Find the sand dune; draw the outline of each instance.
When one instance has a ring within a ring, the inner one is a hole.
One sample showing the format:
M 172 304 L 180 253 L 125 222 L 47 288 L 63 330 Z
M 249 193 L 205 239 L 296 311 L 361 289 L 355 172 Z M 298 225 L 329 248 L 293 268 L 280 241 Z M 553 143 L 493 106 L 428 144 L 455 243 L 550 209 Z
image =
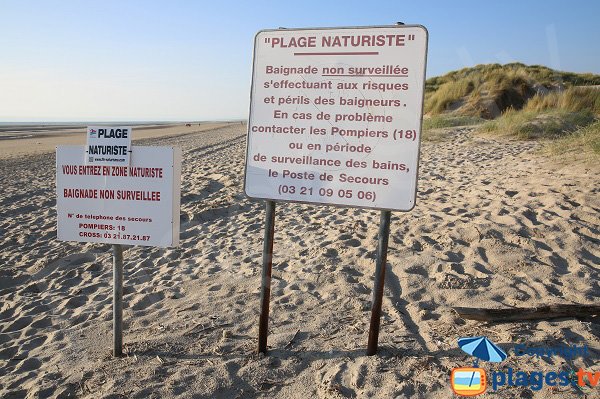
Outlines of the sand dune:
M 582 166 L 562 167 L 535 154 L 537 144 L 474 137 L 469 128 L 455 128 L 444 141 L 423 144 L 417 207 L 410 214 L 393 213 L 379 355 L 365 357 L 379 215 L 374 211 L 289 204 L 277 204 L 269 346 L 269 357 L 256 355 L 264 204 L 246 199 L 242 192 L 245 134 L 243 125 L 231 125 L 187 134 L 181 128 L 168 137 L 152 137 L 137 142 L 143 145 L 180 145 L 184 150 L 181 215 L 181 247 L 174 249 L 132 247 L 125 250 L 125 359 L 112 359 L 112 279 L 110 245 L 57 242 L 55 228 L 54 153 L 2 148 L 2 153 L 29 154 L 0 160 L 2 178 L 0 243 L 0 398 L 74 397 L 83 398 L 303 398 L 382 397 L 450 398 L 449 375 L 452 368 L 473 363 L 455 344 L 459 337 L 484 334 L 505 348 L 523 340 L 532 344 L 587 343 L 594 356 L 572 361 L 509 358 L 503 365 L 526 370 L 556 371 L 562 368 L 592 367 L 600 353 L 599 322 L 572 319 L 508 324 L 485 324 L 460 320 L 449 308 L 453 306 L 529 306 L 552 303 L 595 303 L 600 295 L 600 183 L 597 169 Z M 549 390 L 533 393 L 522 387 L 502 388 L 505 397 L 547 397 Z M 551 397 L 570 398 L 576 393 L 571 387 Z

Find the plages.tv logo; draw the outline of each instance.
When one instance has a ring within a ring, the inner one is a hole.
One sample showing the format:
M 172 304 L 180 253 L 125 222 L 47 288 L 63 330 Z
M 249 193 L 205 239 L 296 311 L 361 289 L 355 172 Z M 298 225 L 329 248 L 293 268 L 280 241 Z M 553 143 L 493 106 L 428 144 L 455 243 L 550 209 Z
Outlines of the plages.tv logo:
M 93 138 L 96 138 L 97 136 L 97 130 L 93 129 L 89 129 L 89 136 Z
M 485 370 L 478 367 L 478 361 L 481 360 L 493 362 L 501 362 L 507 358 L 507 354 L 500 348 L 492 342 L 486 337 L 467 337 L 458 339 L 459 347 L 468 354 L 476 358 L 472 367 L 465 367 L 453 368 L 450 379 L 452 389 L 457 395 L 464 396 L 475 396 L 485 392 L 487 385 L 487 376 Z

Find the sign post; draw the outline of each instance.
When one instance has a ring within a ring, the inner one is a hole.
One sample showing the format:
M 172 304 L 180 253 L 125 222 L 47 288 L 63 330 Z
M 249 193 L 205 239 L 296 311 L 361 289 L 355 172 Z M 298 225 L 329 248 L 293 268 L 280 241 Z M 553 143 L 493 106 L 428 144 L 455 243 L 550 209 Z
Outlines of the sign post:
M 385 270 L 387 259 L 387 255 L 391 215 L 391 211 L 381 211 L 379 232 L 378 237 L 378 244 L 375 277 L 373 289 L 373 295 L 371 315 L 369 332 L 367 350 L 367 356 L 375 355 L 377 351 L 381 316 L 381 312 L 385 278 Z
M 113 357 L 122 357 L 123 316 L 122 318 L 123 310 L 123 249 L 121 244 L 113 244 L 113 295 Z
M 57 228 L 58 239 L 64 241 L 95 242 L 112 244 L 113 256 L 113 356 L 122 356 L 123 338 L 123 244 L 166 247 L 177 246 L 179 241 L 179 226 L 181 149 L 173 147 L 130 147 L 131 128 L 88 127 L 88 142 L 87 146 L 59 146 L 56 150 Z
M 375 209 L 381 210 L 381 217 L 369 340 L 367 353 L 371 355 L 377 352 L 391 211 L 409 211 L 415 206 L 427 51 L 427 30 L 420 25 L 396 25 L 388 26 L 336 28 L 284 29 L 259 31 L 255 38 L 250 112 L 248 130 L 244 191 L 248 197 L 267 201 L 261 289 L 261 307 L 258 351 L 266 354 L 274 223 L 275 201 L 282 201 Z
M 261 284 L 261 307 L 259 325 L 259 333 L 258 352 L 266 354 L 267 350 L 268 322 L 269 314 L 272 267 L 275 215 L 275 201 L 266 201 L 266 214 L 264 238 L 263 251 L 263 258 Z

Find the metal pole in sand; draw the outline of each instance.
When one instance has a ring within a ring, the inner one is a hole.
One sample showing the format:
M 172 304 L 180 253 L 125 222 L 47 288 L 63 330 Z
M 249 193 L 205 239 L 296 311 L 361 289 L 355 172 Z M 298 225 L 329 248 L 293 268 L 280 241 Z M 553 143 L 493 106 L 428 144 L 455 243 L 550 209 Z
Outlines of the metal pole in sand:
M 382 302 L 385 278 L 385 270 L 387 259 L 387 255 L 390 227 L 391 211 L 381 211 L 378 241 L 378 247 L 373 294 L 373 298 L 367 350 L 367 355 L 371 356 L 377 354 L 381 314 Z
M 262 274 L 261 285 L 261 305 L 259 327 L 258 352 L 266 355 L 267 349 L 267 343 L 270 299 L 272 266 L 274 229 L 275 217 L 275 201 L 266 201 L 266 213 L 263 252 Z
M 122 356 L 123 316 L 123 247 L 119 244 L 114 244 L 113 247 L 113 310 L 113 337 L 114 341 L 113 356 L 118 357 Z

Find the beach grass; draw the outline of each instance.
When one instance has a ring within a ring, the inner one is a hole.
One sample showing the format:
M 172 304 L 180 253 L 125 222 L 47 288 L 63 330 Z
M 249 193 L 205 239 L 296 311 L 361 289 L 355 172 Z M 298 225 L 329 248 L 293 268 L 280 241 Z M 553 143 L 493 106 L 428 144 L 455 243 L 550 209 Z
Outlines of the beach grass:
M 563 111 L 579 113 L 584 112 L 589 112 L 600 116 L 600 89 L 595 87 L 570 87 L 563 91 L 550 92 L 544 95 L 536 95 L 530 99 L 528 101 L 524 108 L 525 111 L 542 111 L 558 109 Z
M 429 113 L 433 115 L 441 114 L 443 112 L 447 110 L 455 103 L 459 101 L 472 92 L 475 87 L 475 83 L 472 79 L 466 78 L 462 78 L 460 79 L 446 82 L 440 85 L 438 89 L 430 95 L 426 97 L 424 108 L 425 113 Z
M 498 64 L 479 65 L 451 72 L 445 75 L 428 79 L 426 83 L 425 118 L 423 122 L 423 139 L 429 141 L 442 141 L 448 139 L 450 133 L 443 129 L 456 126 L 477 125 L 477 133 L 515 139 L 546 141 L 547 153 L 557 155 L 567 152 L 598 155 L 598 120 L 600 116 L 600 75 L 564 72 L 537 65 L 528 66 L 520 63 L 502 65 Z
M 600 120 L 593 123 L 572 133 L 551 142 L 546 146 L 546 150 L 550 155 L 563 157 L 566 156 L 584 157 L 594 159 L 600 159 Z
M 462 115 L 482 117 L 488 119 L 496 118 L 510 108 L 517 109 L 528 108 L 534 110 L 557 108 L 576 112 L 586 110 L 597 114 L 600 103 L 598 99 L 600 92 L 596 86 L 600 85 L 600 75 L 586 73 L 582 74 L 559 71 L 537 65 L 528 66 L 520 63 L 502 64 L 486 64 L 451 72 L 445 75 L 431 78 L 426 81 L 424 112 L 431 116 L 442 114 L 448 112 L 455 112 Z
M 427 118 L 423 120 L 423 130 L 427 130 L 451 127 L 476 125 L 485 122 L 485 120 L 481 118 L 473 116 L 458 115 L 452 114 L 445 114 L 441 115 L 437 115 Z
M 549 110 L 541 112 L 509 109 L 498 118 L 494 120 L 487 122 L 480 127 L 480 132 L 528 140 L 533 139 L 555 139 L 563 137 L 591 124 L 595 121 L 594 115 L 589 112 L 571 112 L 560 110 Z

